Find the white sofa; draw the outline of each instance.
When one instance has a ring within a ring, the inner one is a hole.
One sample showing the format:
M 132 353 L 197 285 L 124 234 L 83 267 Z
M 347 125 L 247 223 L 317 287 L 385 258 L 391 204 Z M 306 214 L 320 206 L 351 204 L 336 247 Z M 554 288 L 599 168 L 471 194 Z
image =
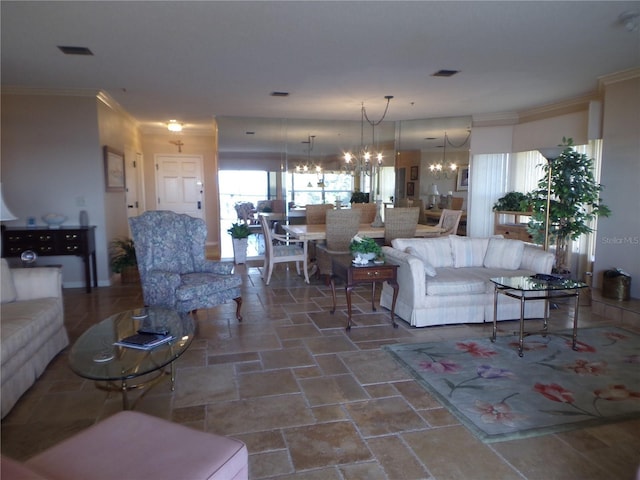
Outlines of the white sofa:
M 494 285 L 489 279 L 493 277 L 526 275 L 551 272 L 554 256 L 540 248 L 517 240 L 504 239 L 500 237 L 475 238 L 452 235 L 434 238 L 394 239 L 391 247 L 383 247 L 383 251 L 388 262 L 399 265 L 398 272 L 399 291 L 395 311 L 398 316 L 413 326 L 418 327 L 462 323 L 479 323 L 493 320 L 494 302 Z M 498 300 L 498 320 L 520 319 L 520 301 L 501 295 Z M 543 318 L 545 301 L 532 301 L 525 304 L 525 318 Z M 391 309 L 393 289 L 385 283 L 381 295 L 381 306 Z
M 61 269 L 56 267 L 39 267 L 10 269 L 5 259 L 1 259 L 1 286 L 0 327 L 1 350 L 0 354 L 1 388 L 1 415 L 3 419 L 24 392 L 32 386 L 50 362 L 69 342 L 63 319 L 62 278 Z

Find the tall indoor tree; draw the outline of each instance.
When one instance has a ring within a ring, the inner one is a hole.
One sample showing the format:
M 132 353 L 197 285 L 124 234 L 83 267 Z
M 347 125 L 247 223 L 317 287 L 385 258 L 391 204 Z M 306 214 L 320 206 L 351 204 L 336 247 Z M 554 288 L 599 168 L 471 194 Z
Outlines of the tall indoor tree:
M 538 182 L 537 189 L 529 193 L 533 212 L 529 224 L 529 231 L 537 243 L 544 243 L 545 225 L 547 214 L 547 196 L 549 191 L 549 213 L 548 244 L 555 244 L 555 259 L 554 272 L 565 273 L 569 271 L 569 241 L 578 239 L 581 235 L 593 232 L 590 222 L 597 216 L 609 216 L 611 212 L 599 196 L 604 187 L 595 180 L 593 159 L 584 154 L 578 153 L 573 147 L 573 139 L 563 137 L 561 147 L 565 147 L 558 158 L 549 160 L 543 167 L 545 176 Z

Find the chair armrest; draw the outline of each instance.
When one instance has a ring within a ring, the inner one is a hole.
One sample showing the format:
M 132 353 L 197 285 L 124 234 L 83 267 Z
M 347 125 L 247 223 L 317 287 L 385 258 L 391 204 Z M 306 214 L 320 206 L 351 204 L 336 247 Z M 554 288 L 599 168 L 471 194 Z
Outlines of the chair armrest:
M 271 234 L 272 240 L 276 240 L 281 242 L 294 243 L 304 243 L 307 241 L 290 236 L 273 233 Z
M 209 260 L 204 263 L 202 271 L 210 273 L 225 275 L 229 275 L 233 273 L 233 269 L 234 267 L 233 263 L 229 262 L 222 262 Z
M 13 281 L 16 289 L 17 296 L 16 300 L 20 301 L 51 297 L 62 297 L 62 272 L 60 268 L 56 267 L 31 267 L 29 268 L 19 268 L 11 269 Z

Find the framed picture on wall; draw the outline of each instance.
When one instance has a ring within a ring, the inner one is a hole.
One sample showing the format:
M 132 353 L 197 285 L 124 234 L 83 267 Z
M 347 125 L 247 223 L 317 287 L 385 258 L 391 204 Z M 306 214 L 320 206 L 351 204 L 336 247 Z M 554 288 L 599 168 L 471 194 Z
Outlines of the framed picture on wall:
M 419 173 L 418 166 L 412 166 L 410 169 L 410 180 L 415 181 L 413 180 L 418 180 Z
M 407 187 L 406 191 L 407 197 L 413 197 L 415 193 L 414 188 L 415 190 L 415 183 L 413 182 L 407 182 Z
M 465 165 L 458 169 L 457 178 L 457 182 L 456 191 L 467 191 L 469 184 L 469 165 Z
M 105 172 L 106 192 L 119 192 L 125 190 L 125 175 L 124 154 L 106 145 L 103 147 Z

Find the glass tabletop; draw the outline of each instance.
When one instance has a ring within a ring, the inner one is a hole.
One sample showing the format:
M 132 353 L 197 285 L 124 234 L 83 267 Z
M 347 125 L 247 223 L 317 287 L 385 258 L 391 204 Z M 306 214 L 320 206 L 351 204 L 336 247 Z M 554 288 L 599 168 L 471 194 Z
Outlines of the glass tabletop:
M 523 291 L 544 291 L 565 290 L 585 288 L 588 284 L 569 279 L 559 278 L 551 280 L 544 280 L 533 278 L 533 276 L 505 276 L 492 278 L 489 280 L 500 287 Z
M 176 359 L 187 349 L 194 337 L 194 322 L 188 314 L 157 307 L 150 307 L 143 309 L 126 311 L 111 316 L 90 328 L 80 336 L 71 349 L 69 359 L 71 369 L 82 377 L 100 381 L 122 380 L 137 377 L 159 370 Z M 115 342 L 134 334 L 141 328 L 145 329 L 154 328 L 167 331 L 173 337 L 171 341 L 148 350 L 142 350 L 114 345 Z

